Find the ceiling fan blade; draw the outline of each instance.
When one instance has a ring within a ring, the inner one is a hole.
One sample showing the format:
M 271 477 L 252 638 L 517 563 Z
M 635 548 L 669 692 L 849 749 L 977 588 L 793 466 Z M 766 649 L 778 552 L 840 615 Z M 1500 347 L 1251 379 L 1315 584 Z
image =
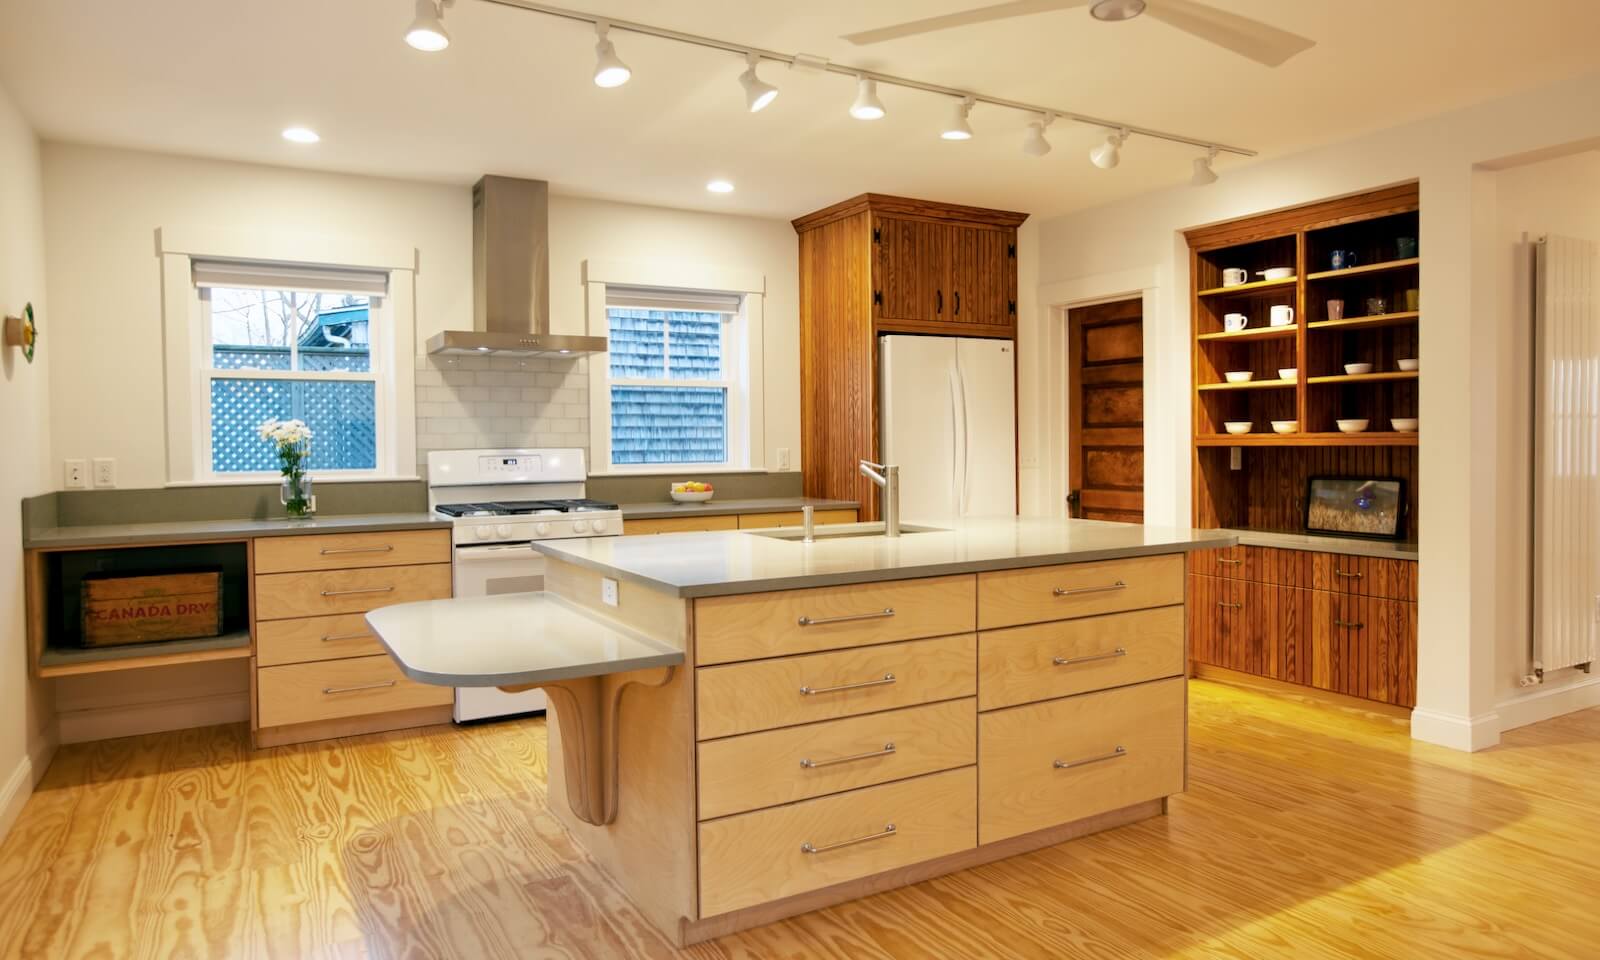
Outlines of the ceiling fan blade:
M 1069 9 L 1088 5 L 1093 0 L 1015 0 L 1009 2 L 951 14 L 933 17 L 847 35 L 842 38 L 858 45 L 867 45 L 914 35 L 1032 14 Z
M 1190 0 L 1148 0 L 1147 14 L 1170 25 L 1265 65 L 1275 67 L 1315 45 L 1315 41 L 1249 18 L 1230 13 Z

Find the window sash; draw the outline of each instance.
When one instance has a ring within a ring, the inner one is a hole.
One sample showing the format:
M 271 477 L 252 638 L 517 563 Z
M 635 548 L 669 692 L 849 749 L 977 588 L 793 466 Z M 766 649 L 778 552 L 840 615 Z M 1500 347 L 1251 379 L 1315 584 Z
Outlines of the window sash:
M 621 472 L 643 472 L 680 468 L 733 467 L 739 458 L 743 443 L 737 435 L 743 421 L 742 405 L 746 402 L 736 371 L 740 338 L 737 320 L 742 310 L 743 295 L 698 291 L 607 287 L 605 300 L 609 335 L 611 308 L 720 314 L 720 335 L 718 339 L 719 379 L 707 379 L 680 377 L 629 377 L 612 375 L 609 356 L 605 362 L 603 386 L 596 386 L 605 392 L 607 454 L 604 468 Z M 610 419 L 611 387 L 721 390 L 723 394 L 723 457 L 719 460 L 680 460 L 640 463 L 618 463 L 615 458 L 615 432 Z M 663 375 L 671 372 L 672 340 L 669 326 L 663 333 L 661 361 Z

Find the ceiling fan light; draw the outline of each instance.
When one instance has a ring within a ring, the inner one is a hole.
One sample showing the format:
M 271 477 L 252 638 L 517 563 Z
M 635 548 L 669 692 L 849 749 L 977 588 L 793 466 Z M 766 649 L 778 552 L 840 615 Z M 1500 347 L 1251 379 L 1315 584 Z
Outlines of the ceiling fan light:
M 1090 8 L 1091 15 L 1097 20 L 1114 22 L 1132 19 L 1142 14 L 1146 9 L 1146 0 L 1097 0 Z
M 759 58 L 754 54 L 747 54 L 747 69 L 740 76 L 739 81 L 745 93 L 748 111 L 752 113 L 758 112 L 771 104 L 779 92 L 777 87 L 761 80 L 756 73 Z
M 951 118 L 941 133 L 941 138 L 950 141 L 963 141 L 972 139 L 973 133 L 967 118 L 975 101 L 971 98 L 964 98 L 956 103 L 953 108 Z
M 425 52 L 437 52 L 449 47 L 450 38 L 442 23 L 443 13 L 441 0 L 417 0 L 415 17 L 405 36 L 405 42 L 414 49 Z
M 1044 132 L 1052 118 L 1048 116 L 1042 116 L 1027 125 L 1022 150 L 1027 156 L 1042 157 L 1051 152 L 1052 146 L 1045 137 Z
M 1120 161 L 1120 148 L 1127 136 L 1126 132 L 1118 131 L 1108 135 L 1103 143 L 1091 150 L 1089 156 L 1092 162 L 1097 168 L 1109 170 L 1117 167 Z
M 1205 156 L 1196 158 L 1193 160 L 1190 184 L 1194 186 L 1205 186 L 1217 182 L 1218 176 L 1211 165 L 1218 152 L 1215 148 L 1210 148 Z
M 609 25 L 602 20 L 596 24 L 597 41 L 596 46 L 597 62 L 593 80 L 595 84 L 603 88 L 615 88 L 627 83 L 631 76 L 631 70 L 618 58 L 614 47 L 608 36 Z
M 876 120 L 882 118 L 886 111 L 876 92 L 876 80 L 861 75 L 858 79 L 857 95 L 849 111 L 851 116 L 859 120 Z

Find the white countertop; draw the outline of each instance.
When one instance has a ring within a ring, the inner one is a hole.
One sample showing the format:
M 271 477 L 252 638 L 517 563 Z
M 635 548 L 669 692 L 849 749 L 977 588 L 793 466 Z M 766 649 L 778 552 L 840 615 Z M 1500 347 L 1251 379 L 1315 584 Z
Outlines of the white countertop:
M 536 592 L 414 602 L 381 607 L 366 614 L 366 620 L 408 678 L 424 683 L 456 687 L 514 686 L 683 664 L 685 653 L 601 619 L 550 594 Z
M 964 520 L 938 532 L 906 533 L 896 540 L 877 536 L 838 540 L 821 534 L 881 529 L 882 524 L 820 525 L 817 543 L 790 542 L 760 535 L 776 531 L 736 531 L 592 538 L 535 542 L 534 548 L 554 558 L 684 597 L 701 597 L 934 576 L 1182 552 L 1235 545 L 1233 533 L 1078 520 L 1008 517 Z

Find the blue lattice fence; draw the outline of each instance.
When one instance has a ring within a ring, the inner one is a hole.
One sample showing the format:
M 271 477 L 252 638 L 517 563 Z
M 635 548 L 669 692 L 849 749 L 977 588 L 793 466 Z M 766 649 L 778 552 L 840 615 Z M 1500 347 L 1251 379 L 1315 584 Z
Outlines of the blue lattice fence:
M 257 435 L 258 424 L 270 418 L 304 420 L 313 432 L 309 471 L 376 468 L 375 393 L 373 382 L 270 380 L 218 377 L 211 382 L 212 468 L 215 472 L 276 472 L 278 463 L 271 446 Z M 264 347 L 214 348 L 214 363 L 221 369 L 288 370 L 288 349 Z M 300 348 L 303 370 L 366 371 L 369 362 L 366 352 L 335 348 Z

